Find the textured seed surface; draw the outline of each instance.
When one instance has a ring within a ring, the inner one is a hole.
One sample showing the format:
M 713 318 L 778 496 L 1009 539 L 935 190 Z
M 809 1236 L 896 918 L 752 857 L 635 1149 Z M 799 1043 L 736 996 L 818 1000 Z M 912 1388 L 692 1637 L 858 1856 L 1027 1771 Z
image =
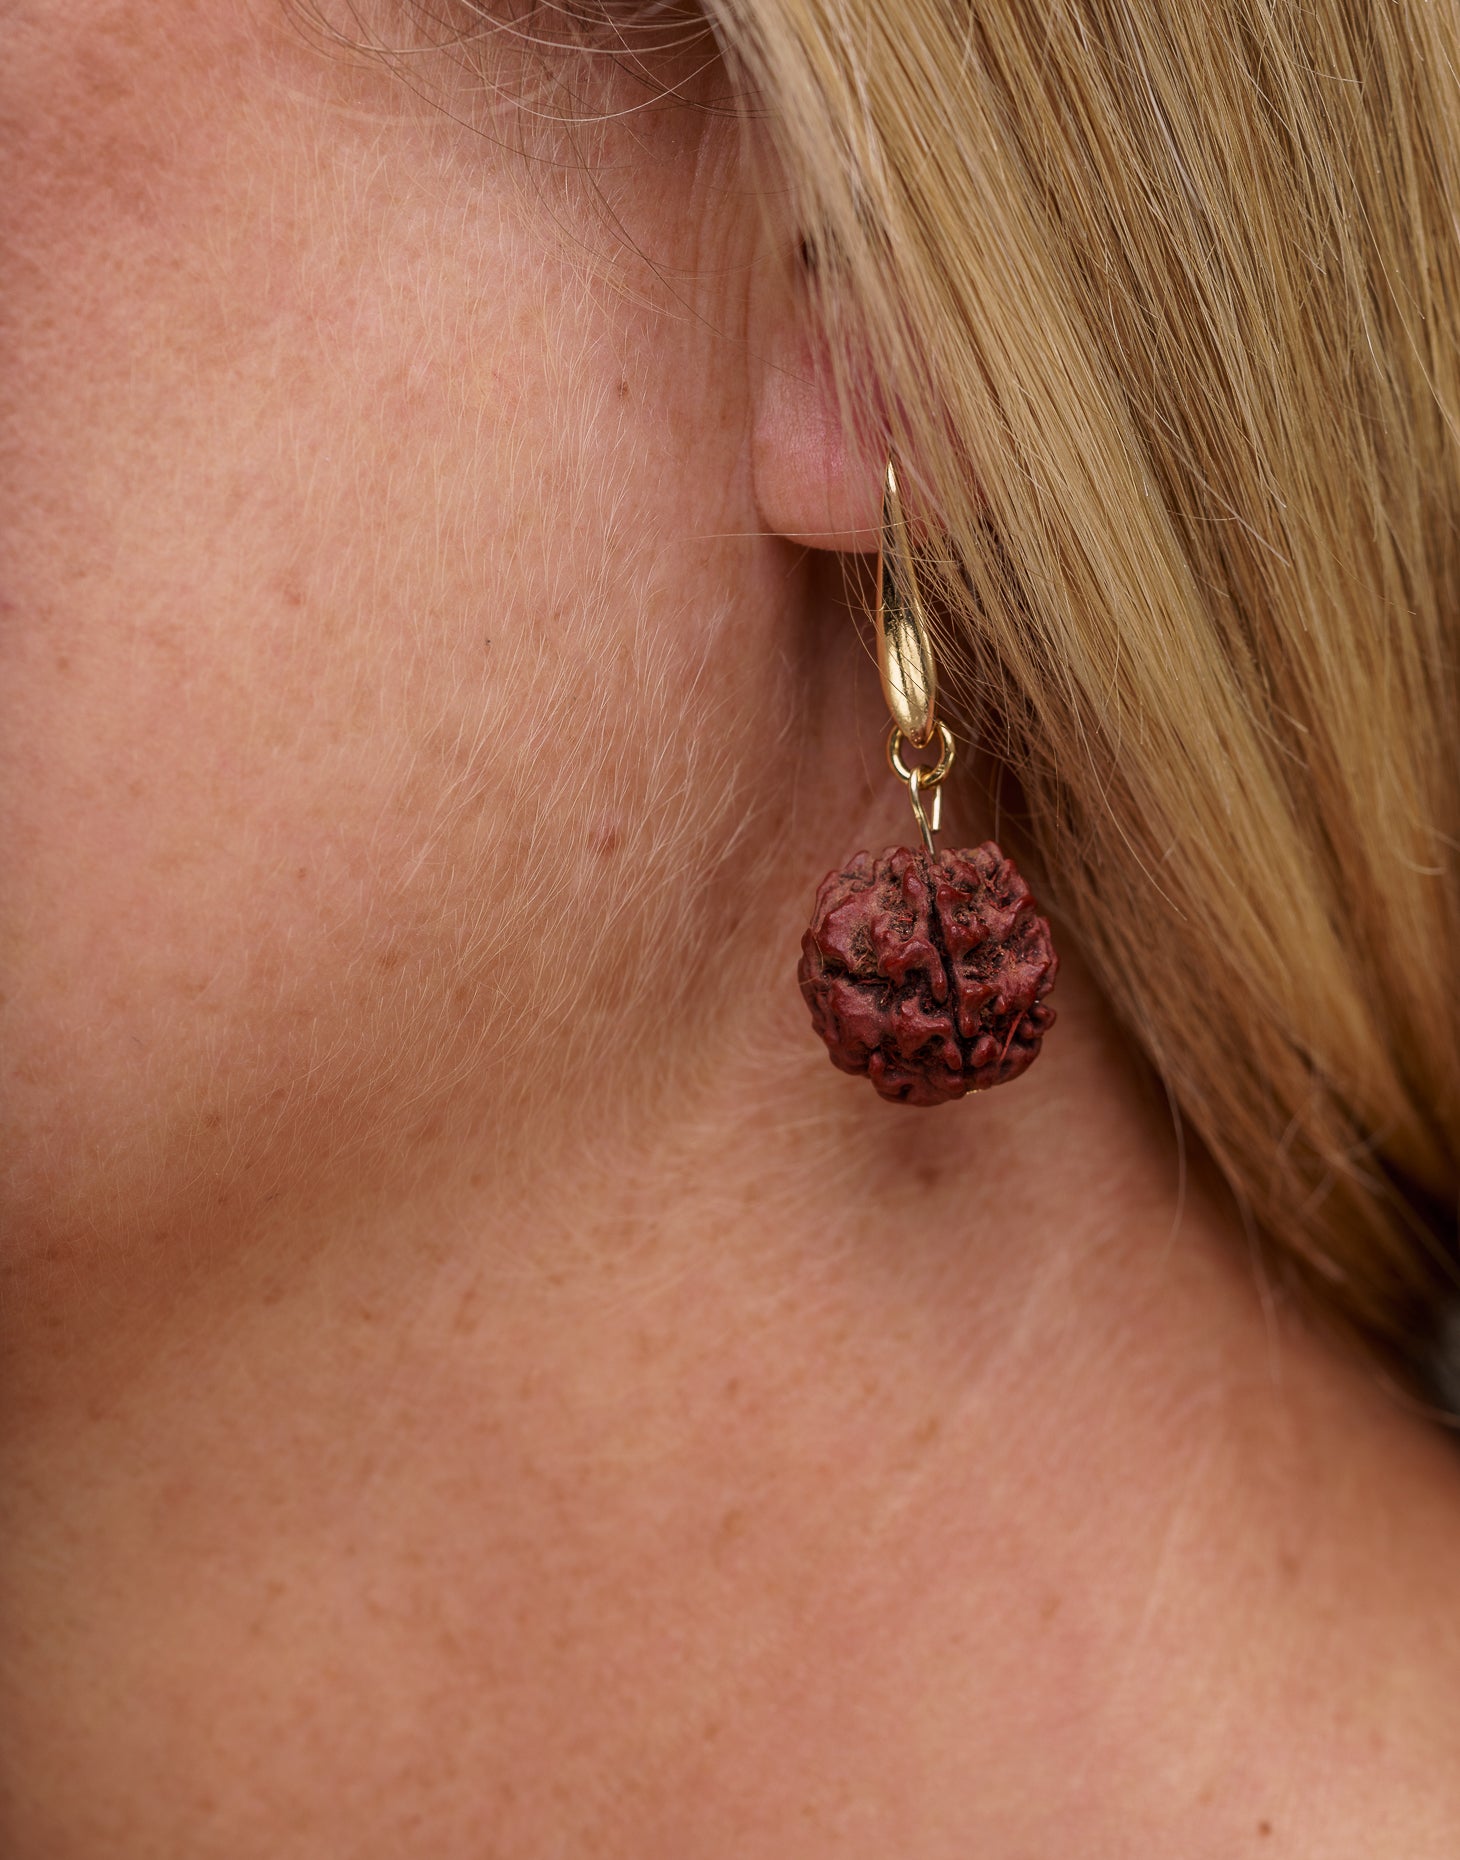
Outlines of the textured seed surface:
M 868 1077 L 884 1099 L 916 1105 L 934 1105 L 1017 1077 L 1033 1060 L 1056 1015 L 1045 1002 L 1058 968 L 1049 930 L 1018 871 L 991 841 L 969 851 L 942 851 L 931 859 L 921 850 L 893 848 L 876 857 L 863 853 L 823 880 L 803 943 L 797 980 L 835 1065 Z

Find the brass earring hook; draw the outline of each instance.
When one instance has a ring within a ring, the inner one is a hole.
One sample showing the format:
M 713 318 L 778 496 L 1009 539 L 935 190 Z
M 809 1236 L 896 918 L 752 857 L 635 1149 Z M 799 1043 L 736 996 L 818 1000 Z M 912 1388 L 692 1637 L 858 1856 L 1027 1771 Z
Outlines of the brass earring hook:
M 940 827 L 941 785 L 952 766 L 955 751 L 952 734 L 936 716 L 937 677 L 931 635 L 919 590 L 895 462 L 890 452 L 885 466 L 875 608 L 878 662 L 884 696 L 894 720 L 887 747 L 890 768 L 908 786 L 911 805 L 927 853 L 934 854 L 932 835 Z M 927 748 L 937 732 L 940 740 L 940 755 L 932 766 L 908 766 L 903 758 L 903 747 Z M 925 795 L 932 796 L 931 818 L 922 803 Z
M 931 640 L 917 582 L 895 463 L 890 453 L 885 466 L 876 595 L 876 620 L 879 669 L 887 705 L 902 735 L 917 748 L 926 747 L 933 737 L 936 696 L 936 670 Z

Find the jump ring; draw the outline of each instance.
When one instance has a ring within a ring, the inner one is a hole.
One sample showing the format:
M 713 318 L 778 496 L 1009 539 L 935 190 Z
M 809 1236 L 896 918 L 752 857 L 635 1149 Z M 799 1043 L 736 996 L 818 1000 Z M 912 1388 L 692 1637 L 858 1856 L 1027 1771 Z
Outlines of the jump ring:
M 918 789 L 924 792 L 934 788 L 946 778 L 953 764 L 955 749 L 953 736 L 947 725 L 940 719 L 935 723 L 940 740 L 940 752 L 936 763 L 931 766 L 916 765 L 916 769 L 907 767 L 902 755 L 906 740 L 900 726 L 893 723 L 887 742 L 887 757 L 891 770 L 903 781 L 910 784 L 914 773 L 918 775 Z

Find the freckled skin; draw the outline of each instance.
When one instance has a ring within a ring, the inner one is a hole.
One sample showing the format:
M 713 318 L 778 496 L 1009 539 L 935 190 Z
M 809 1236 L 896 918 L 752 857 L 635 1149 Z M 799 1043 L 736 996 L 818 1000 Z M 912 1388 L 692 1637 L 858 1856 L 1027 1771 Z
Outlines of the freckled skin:
M 748 186 L 739 126 L 618 72 L 606 107 L 563 124 L 504 49 L 486 84 L 465 57 L 350 58 L 273 0 L 11 0 L 0 68 L 5 436 L 0 468 L 0 1854 L 19 1860 L 963 1860 L 1224 1860 L 1252 1839 L 1287 1860 L 1454 1854 L 1455 1551 L 1460 1514 L 1441 1449 L 1253 1285 L 1244 1226 L 1135 1063 L 1062 932 L 1059 1033 L 1020 1086 L 912 1119 L 829 1067 L 794 980 L 808 896 L 839 849 L 901 837 L 907 798 L 881 767 L 885 712 L 839 560 L 875 532 L 881 467 L 845 445 L 803 326 L 798 225 L 785 188 Z M 724 77 L 692 46 L 663 76 L 714 106 Z M 403 10 L 366 0 L 350 19 L 399 44 Z M 971 846 L 993 825 L 951 792 L 953 829 Z
M 659 882 L 633 849 L 678 839 L 690 878 L 660 906 L 691 937 L 717 908 L 711 850 L 728 805 L 711 780 L 687 797 L 659 742 L 693 757 L 704 642 L 683 616 L 724 612 L 715 690 L 731 690 L 786 618 L 782 544 L 759 544 L 743 432 L 746 364 L 730 359 L 761 234 L 743 202 L 700 233 L 733 140 L 691 112 L 623 135 L 645 172 L 622 202 L 643 260 L 613 230 L 613 146 L 604 148 L 607 194 L 504 158 L 376 67 L 317 52 L 271 4 L 173 10 L 119 2 L 69 12 L 21 8 L 15 22 L 7 202 L 10 478 L 6 494 L 3 781 L 10 1051 L 31 1086 L 11 1103 L 10 1246 L 80 1244 L 103 1208 L 129 1208 L 136 1238 L 192 1220 L 187 1184 L 253 1160 L 275 1187 L 314 1193 L 331 1150 L 389 1172 L 406 1158 L 402 1118 L 433 1093 L 500 1121 L 513 1102 L 489 1091 L 492 1048 L 562 1009 L 567 973 L 590 1002 L 631 960 L 632 888 Z M 512 858 L 520 906 L 551 934 L 566 874 L 580 914 L 620 929 L 549 965 L 490 909 L 494 870 Z M 789 690 L 745 750 L 772 756 Z M 684 278 L 720 262 L 686 319 Z

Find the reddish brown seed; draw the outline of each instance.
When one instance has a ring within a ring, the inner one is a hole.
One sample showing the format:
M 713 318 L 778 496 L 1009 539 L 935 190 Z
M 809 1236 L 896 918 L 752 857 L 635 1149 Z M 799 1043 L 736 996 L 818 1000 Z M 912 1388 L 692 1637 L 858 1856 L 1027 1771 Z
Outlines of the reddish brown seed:
M 1045 1002 L 1059 967 L 1049 931 L 1016 867 L 990 841 L 970 851 L 942 851 L 931 859 L 922 851 L 899 847 L 874 858 L 864 852 L 822 881 L 804 943 L 797 977 L 816 1026 L 838 1068 L 868 1077 L 884 1099 L 915 1105 L 934 1105 L 1017 1077 L 1033 1061 L 1056 1014 Z

